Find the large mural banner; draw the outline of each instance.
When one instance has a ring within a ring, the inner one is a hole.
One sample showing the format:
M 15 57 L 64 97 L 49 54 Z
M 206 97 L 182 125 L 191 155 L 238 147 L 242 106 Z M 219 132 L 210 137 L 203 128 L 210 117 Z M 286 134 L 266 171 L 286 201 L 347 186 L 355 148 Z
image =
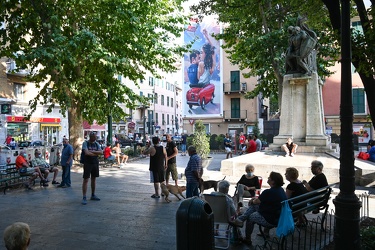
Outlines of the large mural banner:
M 219 117 L 223 114 L 222 109 L 223 88 L 221 78 L 221 51 L 219 41 L 213 38 L 211 34 L 217 34 L 221 31 L 216 19 L 212 16 L 206 16 L 200 21 L 194 17 L 190 17 L 190 25 L 187 26 L 184 32 L 184 40 L 185 44 L 193 43 L 190 51 L 184 55 L 184 59 L 183 63 L 184 67 L 183 104 L 183 113 L 184 117 Z

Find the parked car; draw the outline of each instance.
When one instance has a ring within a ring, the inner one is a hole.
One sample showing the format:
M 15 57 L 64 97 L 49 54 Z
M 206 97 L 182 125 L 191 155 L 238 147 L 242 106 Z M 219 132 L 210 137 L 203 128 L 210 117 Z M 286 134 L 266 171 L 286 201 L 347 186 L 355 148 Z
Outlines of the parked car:
M 203 87 L 204 88 L 197 87 L 193 87 L 187 91 L 186 95 L 187 105 L 188 103 L 190 109 L 194 106 L 201 106 L 201 107 L 204 111 L 206 106 L 209 102 L 213 103 L 214 93 L 215 89 L 215 85 L 210 83 Z
M 20 148 L 26 148 L 30 146 L 31 146 L 31 141 L 21 141 L 17 143 L 17 146 Z
M 32 141 L 29 146 L 35 146 L 33 147 L 38 146 L 47 146 L 48 143 L 44 141 L 38 140 L 34 141 Z

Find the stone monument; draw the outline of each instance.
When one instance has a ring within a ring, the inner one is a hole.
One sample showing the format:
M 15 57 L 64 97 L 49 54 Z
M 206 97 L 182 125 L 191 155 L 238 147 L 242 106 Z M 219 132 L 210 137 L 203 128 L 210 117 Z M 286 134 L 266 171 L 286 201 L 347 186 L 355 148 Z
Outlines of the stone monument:
M 322 87 L 323 83 L 317 74 L 316 58 L 317 50 L 317 35 L 304 23 L 305 19 L 299 18 L 296 26 L 291 26 L 287 29 L 290 35 L 288 49 L 286 53 L 286 74 L 283 80 L 283 85 L 281 109 L 279 135 L 275 137 L 271 149 L 277 150 L 281 145 L 285 144 L 288 138 L 292 138 L 294 143 L 298 144 L 297 152 L 324 152 L 330 149 L 329 139 L 325 132 L 325 127 L 322 96 Z

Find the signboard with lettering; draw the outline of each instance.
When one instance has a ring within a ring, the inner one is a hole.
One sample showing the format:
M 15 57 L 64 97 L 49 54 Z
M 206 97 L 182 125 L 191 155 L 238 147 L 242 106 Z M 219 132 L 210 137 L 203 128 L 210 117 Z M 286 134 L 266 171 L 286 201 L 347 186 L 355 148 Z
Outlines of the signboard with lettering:
M 11 114 L 11 104 L 1 104 L 1 114 Z
M 7 122 L 29 122 L 46 123 L 60 123 L 62 119 L 58 118 L 40 117 L 30 117 L 30 119 L 25 118 L 27 117 L 21 116 L 7 116 L 6 119 Z

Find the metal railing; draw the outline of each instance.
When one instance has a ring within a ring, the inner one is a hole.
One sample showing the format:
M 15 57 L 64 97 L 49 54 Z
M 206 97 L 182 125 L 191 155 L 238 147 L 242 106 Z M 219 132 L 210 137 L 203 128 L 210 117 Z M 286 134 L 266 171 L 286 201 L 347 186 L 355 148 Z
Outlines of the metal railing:
M 323 249 L 333 241 L 334 236 L 335 214 L 334 208 L 328 212 L 327 216 L 324 222 L 324 228 L 325 229 L 321 230 L 321 226 L 322 218 L 320 215 L 309 220 L 308 221 L 308 225 L 300 228 L 296 227 L 293 234 L 286 237 L 287 238 L 283 241 L 279 238 L 275 237 L 266 241 L 264 245 L 260 246 L 258 245 L 254 246 L 254 249 L 286 249 L 290 250 L 309 249 Z M 365 220 L 369 215 L 370 200 L 370 196 L 368 193 L 365 193 L 357 195 L 362 204 L 360 211 L 360 221 Z M 313 215 L 309 215 L 309 217 L 313 217 Z
M 243 120 L 247 119 L 247 110 L 224 110 L 223 115 L 224 113 L 224 119 L 229 120 Z

